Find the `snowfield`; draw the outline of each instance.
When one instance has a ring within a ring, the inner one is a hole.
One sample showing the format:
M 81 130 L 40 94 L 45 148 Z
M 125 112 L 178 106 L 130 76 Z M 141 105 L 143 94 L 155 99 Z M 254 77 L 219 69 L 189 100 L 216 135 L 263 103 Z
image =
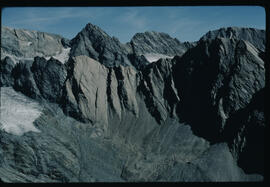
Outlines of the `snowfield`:
M 173 57 L 174 56 L 169 56 L 157 53 L 147 53 L 145 54 L 144 55 L 144 56 L 147 60 L 148 61 L 151 63 L 156 61 L 160 59 L 161 58 L 168 58 L 172 59 Z
M 41 132 L 34 126 L 33 122 L 41 115 L 42 108 L 39 104 L 39 103 L 18 92 L 17 92 L 11 87 L 1 87 L 1 91 L 0 118 L 0 129 L 12 134 L 17 135 L 22 135 L 27 132 L 31 131 L 36 132 Z

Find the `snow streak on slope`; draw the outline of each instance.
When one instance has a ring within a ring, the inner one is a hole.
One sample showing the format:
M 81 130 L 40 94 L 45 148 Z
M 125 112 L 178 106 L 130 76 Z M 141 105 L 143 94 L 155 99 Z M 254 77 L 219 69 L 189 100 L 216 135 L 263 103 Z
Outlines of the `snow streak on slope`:
M 0 126 L 1 130 L 3 130 L 9 133 L 16 135 L 22 135 L 27 132 L 30 131 L 37 132 L 41 132 L 34 126 L 33 122 L 40 116 L 42 108 L 37 102 L 29 98 L 18 92 L 14 91 L 14 89 L 10 87 L 1 87 L 1 91 L 0 122 Z
M 264 69 L 264 62 L 261 58 L 260 56 L 259 58 L 259 52 L 256 48 L 256 47 L 253 46 L 250 42 L 246 41 L 245 40 L 246 47 L 247 45 L 247 50 L 252 54 L 253 54 L 256 59 L 257 60 L 259 65 Z
M 170 56 L 169 56 L 157 53 L 147 53 L 145 54 L 144 55 L 144 56 L 147 60 L 148 61 L 151 63 L 156 61 L 160 59 L 161 58 L 170 58 L 170 59 L 174 57 Z

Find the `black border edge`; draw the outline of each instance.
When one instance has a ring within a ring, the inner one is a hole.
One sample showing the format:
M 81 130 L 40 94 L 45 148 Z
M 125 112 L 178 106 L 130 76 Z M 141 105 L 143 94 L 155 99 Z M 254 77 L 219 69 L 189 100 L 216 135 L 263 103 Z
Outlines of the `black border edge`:
M 80 6 L 224 6 L 229 5 L 227 6 L 236 5 L 252 5 L 265 6 L 265 4 L 267 0 L 93 0 L 89 1 L 85 0 L 55 0 L 53 1 L 47 0 L 1 0 L 0 4 L 4 7 L 5 6 L 75 6 L 79 7 Z
M 270 93 L 269 89 L 270 87 L 269 83 L 270 74 L 269 70 L 270 64 L 270 35 L 269 31 L 270 21 L 270 0 L 0 0 L 0 23 L 2 27 L 2 8 L 15 7 L 71 7 L 94 6 L 110 7 L 111 6 L 260 6 L 265 9 L 266 23 L 266 37 L 265 60 L 265 100 L 265 117 L 266 121 L 265 142 L 265 158 L 269 156 L 267 151 L 268 149 L 269 136 L 268 138 L 270 114 L 269 112 L 270 108 L 269 106 L 270 100 Z M 264 182 L 246 182 L 236 183 L 232 182 L 218 183 L 185 183 L 181 182 L 177 183 L 174 182 L 170 183 L 152 183 L 155 184 L 182 184 L 186 185 L 201 184 L 211 185 L 222 184 L 228 185 L 233 184 L 240 185 L 238 184 L 259 185 L 263 185 L 269 183 L 268 173 L 268 169 L 266 166 L 265 169 Z M 110 183 L 113 184 L 135 184 L 127 182 L 128 183 Z M 269 160 L 265 159 L 265 166 L 269 165 L 268 161 Z M 150 183 L 136 183 L 139 184 L 152 184 Z M 95 183 L 98 184 L 109 184 L 107 183 Z M 80 183 L 83 184 L 90 184 L 88 183 Z M 1 36 L 0 38 L 0 45 L 1 43 Z M 0 181 L 1 185 L 2 187 L 2 181 Z M 46 185 L 49 183 L 43 183 Z M 1 86 L 0 89 L 1 92 Z M 1 106 L 1 100 L 0 103 Z

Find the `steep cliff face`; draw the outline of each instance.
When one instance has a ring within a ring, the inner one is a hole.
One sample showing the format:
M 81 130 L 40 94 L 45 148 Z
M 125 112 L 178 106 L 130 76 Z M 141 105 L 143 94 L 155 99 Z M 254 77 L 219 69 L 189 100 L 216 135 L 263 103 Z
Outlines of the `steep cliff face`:
M 222 135 L 224 141 L 228 142 L 229 145 L 235 158 L 237 158 L 239 166 L 244 169 L 248 173 L 259 173 L 263 174 L 265 171 L 265 142 L 266 140 L 265 135 L 266 125 L 266 121 L 264 113 L 265 109 L 265 88 L 264 88 L 254 94 L 249 104 L 244 108 L 238 111 L 231 116 L 227 122 L 226 127 Z M 252 160 L 256 160 L 256 162 L 249 163 Z
M 249 109 L 254 95 L 261 91 L 265 86 L 265 73 L 264 62 L 259 55 L 259 50 L 247 41 L 217 37 L 219 38 L 208 40 L 201 40 L 196 46 L 185 53 L 182 58 L 177 57 L 173 59 L 175 61 L 174 76 L 180 99 L 178 106 L 178 113 L 182 120 L 190 124 L 195 134 L 203 137 L 212 142 L 220 142 L 224 141 L 229 142 L 230 149 L 234 152 L 236 159 L 243 164 L 243 160 L 252 160 L 251 152 L 257 152 L 263 155 L 263 146 L 254 146 L 257 145 L 264 145 L 263 131 L 265 127 L 264 125 L 256 125 L 257 123 L 263 124 L 262 120 L 257 118 L 263 113 L 258 114 L 255 109 Z M 263 173 L 263 164 L 258 161 L 258 167 L 255 167 L 245 161 L 245 166 L 241 165 L 249 172 L 254 171 Z M 249 123 L 237 121 L 245 117 L 240 117 L 240 111 L 251 111 L 246 113 L 247 118 L 257 119 Z M 243 130 L 252 127 L 246 127 L 251 123 L 256 130 Z M 257 117 L 251 117 L 255 112 Z M 254 138 L 259 135 L 261 138 Z M 250 151 L 242 151 L 246 149 Z M 249 142 L 249 146 L 246 142 Z
M 1 109 L 1 115 L 5 113 L 0 122 L 0 180 L 7 182 L 23 181 L 44 182 L 67 182 L 122 181 L 252 181 L 263 180 L 263 152 L 264 139 L 262 135 L 265 129 L 263 109 L 263 96 L 265 84 L 265 75 L 264 63 L 260 46 L 260 32 L 256 30 L 238 31 L 232 34 L 208 34 L 195 44 L 189 43 L 182 43 L 162 33 L 150 32 L 135 35 L 129 44 L 122 44 L 116 39 L 109 36 L 97 26 L 89 24 L 70 42 L 61 39 L 61 47 L 72 48 L 65 65 L 55 58 L 36 57 L 29 61 L 22 61 L 16 64 L 8 57 L 1 61 Z M 26 117 L 20 113 L 21 109 L 29 111 L 27 123 L 20 124 Z M 149 62 L 149 53 L 156 59 Z M 248 32 L 253 38 L 245 36 Z M 17 120 L 12 120 L 15 113 Z M 255 157 L 253 153 L 260 154 Z M 3 86 L 13 86 L 8 88 Z
M 202 134 L 204 133 L 200 128 L 201 128 L 201 124 L 208 125 L 214 128 L 216 133 L 217 133 L 223 129 L 227 119 L 235 112 L 247 106 L 254 94 L 265 86 L 265 76 L 264 61 L 258 56 L 258 51 L 253 45 L 246 41 L 222 38 L 217 38 L 213 40 L 200 41 L 196 47 L 191 49 L 184 54 L 182 58 L 174 58 L 176 64 L 174 69 L 175 73 L 174 76 L 178 81 L 176 84 L 180 93 L 180 100 L 182 97 L 182 103 L 179 104 L 179 111 L 183 118 L 194 123 Z M 217 137 L 215 133 L 213 138 Z M 206 125 L 204 129 L 208 128 Z
M 172 80 L 170 76 L 171 66 L 169 61 L 160 60 L 156 65 L 147 67 L 144 72 L 138 72 L 131 67 L 125 67 L 121 66 L 110 68 L 104 66 L 98 62 L 86 56 L 78 56 L 73 58 L 69 63 L 69 76 L 66 82 L 65 88 L 64 111 L 69 115 L 73 116 L 78 119 L 84 121 L 89 121 L 97 126 L 101 126 L 103 130 L 116 134 L 120 133 L 121 135 L 134 140 L 138 138 L 136 141 L 142 141 L 144 136 L 150 132 L 156 125 L 162 124 L 171 116 L 168 114 L 175 112 L 170 108 L 169 101 L 174 98 L 169 98 L 166 92 L 172 92 L 177 102 L 177 94 L 174 89 Z M 136 134 L 134 131 L 136 126 Z

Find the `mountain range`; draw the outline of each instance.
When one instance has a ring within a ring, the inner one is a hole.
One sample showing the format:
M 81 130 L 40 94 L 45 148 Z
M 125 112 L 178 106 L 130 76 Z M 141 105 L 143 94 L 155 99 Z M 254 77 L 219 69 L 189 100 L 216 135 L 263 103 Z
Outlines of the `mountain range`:
M 110 36 L 99 27 L 89 23 L 71 40 L 58 35 L 22 29 L 13 29 L 2 25 L 1 32 L 1 62 L 0 73 L 1 99 L 0 140 L 0 181 L 5 182 L 122 182 L 159 181 L 163 182 L 212 181 L 216 182 L 227 181 L 264 181 L 264 135 L 266 126 L 264 112 L 265 74 L 265 53 L 266 33 L 262 29 L 230 27 L 207 32 L 196 42 L 181 42 L 165 33 L 150 31 L 135 34 L 129 42 L 124 44 L 114 37 Z

